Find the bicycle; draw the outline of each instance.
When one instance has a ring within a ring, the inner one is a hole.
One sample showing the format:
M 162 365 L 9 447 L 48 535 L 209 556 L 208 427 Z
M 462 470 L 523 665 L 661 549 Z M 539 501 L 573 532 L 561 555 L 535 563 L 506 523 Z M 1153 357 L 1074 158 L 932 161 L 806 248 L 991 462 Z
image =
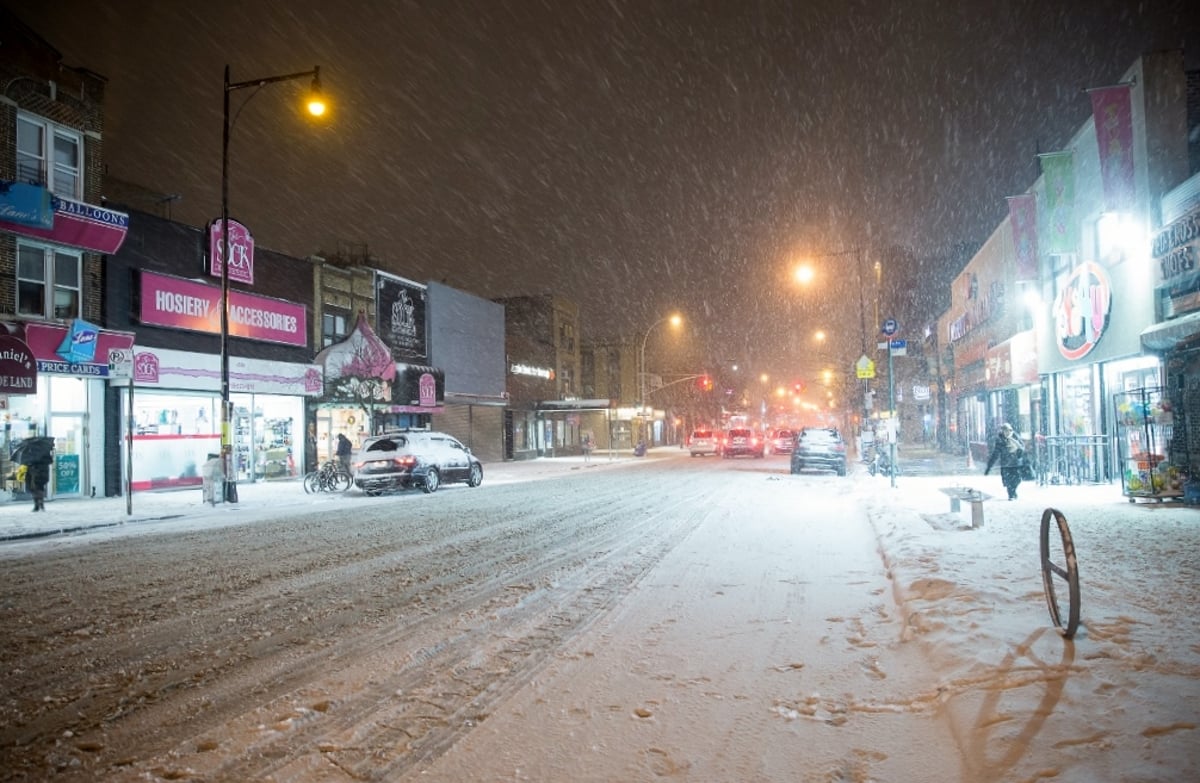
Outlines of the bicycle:
M 321 492 L 343 492 L 353 486 L 353 478 L 336 460 L 328 460 L 317 469 L 306 474 L 303 483 L 305 491 L 310 494 Z

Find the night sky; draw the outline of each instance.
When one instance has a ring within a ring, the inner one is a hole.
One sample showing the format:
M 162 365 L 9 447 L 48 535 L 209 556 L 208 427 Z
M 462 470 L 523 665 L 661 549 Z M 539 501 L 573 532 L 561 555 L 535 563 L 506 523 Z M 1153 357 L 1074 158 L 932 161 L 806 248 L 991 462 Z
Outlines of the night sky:
M 0 1 L 60 51 L 67 63 L 108 77 L 105 159 L 111 176 L 180 197 L 169 205 L 172 218 L 200 226 L 220 214 L 221 80 L 226 63 L 235 82 L 320 67 L 332 114 L 316 125 L 298 111 L 305 81 L 233 93 L 230 213 L 251 228 L 259 245 L 299 256 L 365 245 L 384 268 L 418 281 L 435 279 L 485 297 L 556 292 L 581 304 L 586 335 L 643 335 L 655 320 L 677 309 L 690 324 L 684 337 L 655 332 L 651 350 L 682 371 L 717 358 L 738 360 L 758 372 L 789 373 L 801 335 L 822 327 L 858 350 L 859 314 L 853 255 L 818 259 L 818 280 L 805 291 L 788 280 L 799 258 L 865 247 L 868 264 L 900 246 L 921 257 L 981 243 L 1007 214 L 1004 197 L 1025 191 L 1037 177 L 1035 153 L 1061 148 L 1091 114 L 1084 88 L 1114 83 L 1142 51 L 1186 47 L 1189 67 L 1198 67 L 1200 15 L 1194 2 L 864 2 L 860 0 L 528 1 L 389 2 L 46 0 L 39 3 Z M 927 271 L 925 284 L 945 288 L 950 276 Z M 885 281 L 904 279 L 904 270 L 885 270 Z M 164 214 L 165 206 L 146 202 L 135 207 Z

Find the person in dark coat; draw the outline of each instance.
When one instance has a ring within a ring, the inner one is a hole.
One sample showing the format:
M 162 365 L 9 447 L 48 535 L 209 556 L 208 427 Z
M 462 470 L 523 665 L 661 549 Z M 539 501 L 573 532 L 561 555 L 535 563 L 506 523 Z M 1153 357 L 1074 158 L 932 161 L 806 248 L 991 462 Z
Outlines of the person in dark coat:
M 340 464 L 344 471 L 350 473 L 350 464 L 352 449 L 352 445 L 349 439 L 343 434 L 339 433 L 337 437 L 337 443 L 335 453 Z
M 1017 489 L 1021 481 L 1022 466 L 1024 459 L 1024 449 L 1020 439 L 1010 424 L 1006 422 L 1002 425 L 990 451 L 984 475 L 989 473 L 994 464 L 999 463 L 1001 472 L 1002 482 L 1007 491 L 1009 500 L 1015 500 L 1017 496 Z
M 27 490 L 31 495 L 34 501 L 33 512 L 45 510 L 44 500 L 46 488 L 50 475 L 50 467 L 53 462 L 52 450 L 46 449 L 29 449 L 23 459 L 23 463 L 26 467 L 26 473 L 25 477 Z

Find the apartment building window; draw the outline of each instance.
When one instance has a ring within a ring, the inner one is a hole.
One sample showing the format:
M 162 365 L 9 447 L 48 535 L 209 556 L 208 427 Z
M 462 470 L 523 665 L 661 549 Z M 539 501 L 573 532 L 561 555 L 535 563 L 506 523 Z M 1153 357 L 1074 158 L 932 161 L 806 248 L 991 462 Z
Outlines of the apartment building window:
M 82 196 L 82 138 L 79 133 L 40 117 L 22 113 L 17 117 L 17 177 L 19 181 L 45 185 L 53 194 L 79 200 Z
M 80 253 L 46 246 L 19 243 L 17 263 L 17 301 L 16 311 L 17 315 L 67 320 L 80 317 L 82 257 Z
M 559 327 L 559 347 L 564 350 L 569 352 L 573 352 L 575 348 L 574 329 L 572 323 L 561 323 Z
M 326 347 L 342 341 L 347 337 L 348 333 L 347 325 L 349 320 L 348 314 L 340 313 L 326 309 L 322 316 L 322 347 Z

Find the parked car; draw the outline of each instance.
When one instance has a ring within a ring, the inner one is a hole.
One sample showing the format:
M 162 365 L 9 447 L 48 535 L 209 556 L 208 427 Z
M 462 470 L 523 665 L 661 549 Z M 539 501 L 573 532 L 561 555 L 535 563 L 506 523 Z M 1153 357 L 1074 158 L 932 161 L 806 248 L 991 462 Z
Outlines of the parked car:
M 403 430 L 366 438 L 352 463 L 355 485 L 371 496 L 390 490 L 398 490 L 419 487 L 427 493 L 435 492 L 442 484 L 464 482 L 471 487 L 480 486 L 483 476 L 482 463 L 461 442 L 448 434 L 424 430 Z
M 795 432 L 789 429 L 778 429 L 771 432 L 770 443 L 771 452 L 777 454 L 788 453 L 792 453 L 795 437 Z
M 846 451 L 845 444 L 836 428 L 804 428 L 795 438 L 790 464 L 790 474 L 797 474 L 806 470 L 817 470 L 832 471 L 841 476 L 846 476 Z
M 751 429 L 740 428 L 728 430 L 721 443 L 721 454 L 725 459 L 743 455 L 759 458 L 764 457 L 765 451 L 764 439 L 760 437 Z
M 702 456 L 708 454 L 718 454 L 718 439 L 715 433 L 710 430 L 694 430 L 689 439 L 689 449 L 691 457 Z

